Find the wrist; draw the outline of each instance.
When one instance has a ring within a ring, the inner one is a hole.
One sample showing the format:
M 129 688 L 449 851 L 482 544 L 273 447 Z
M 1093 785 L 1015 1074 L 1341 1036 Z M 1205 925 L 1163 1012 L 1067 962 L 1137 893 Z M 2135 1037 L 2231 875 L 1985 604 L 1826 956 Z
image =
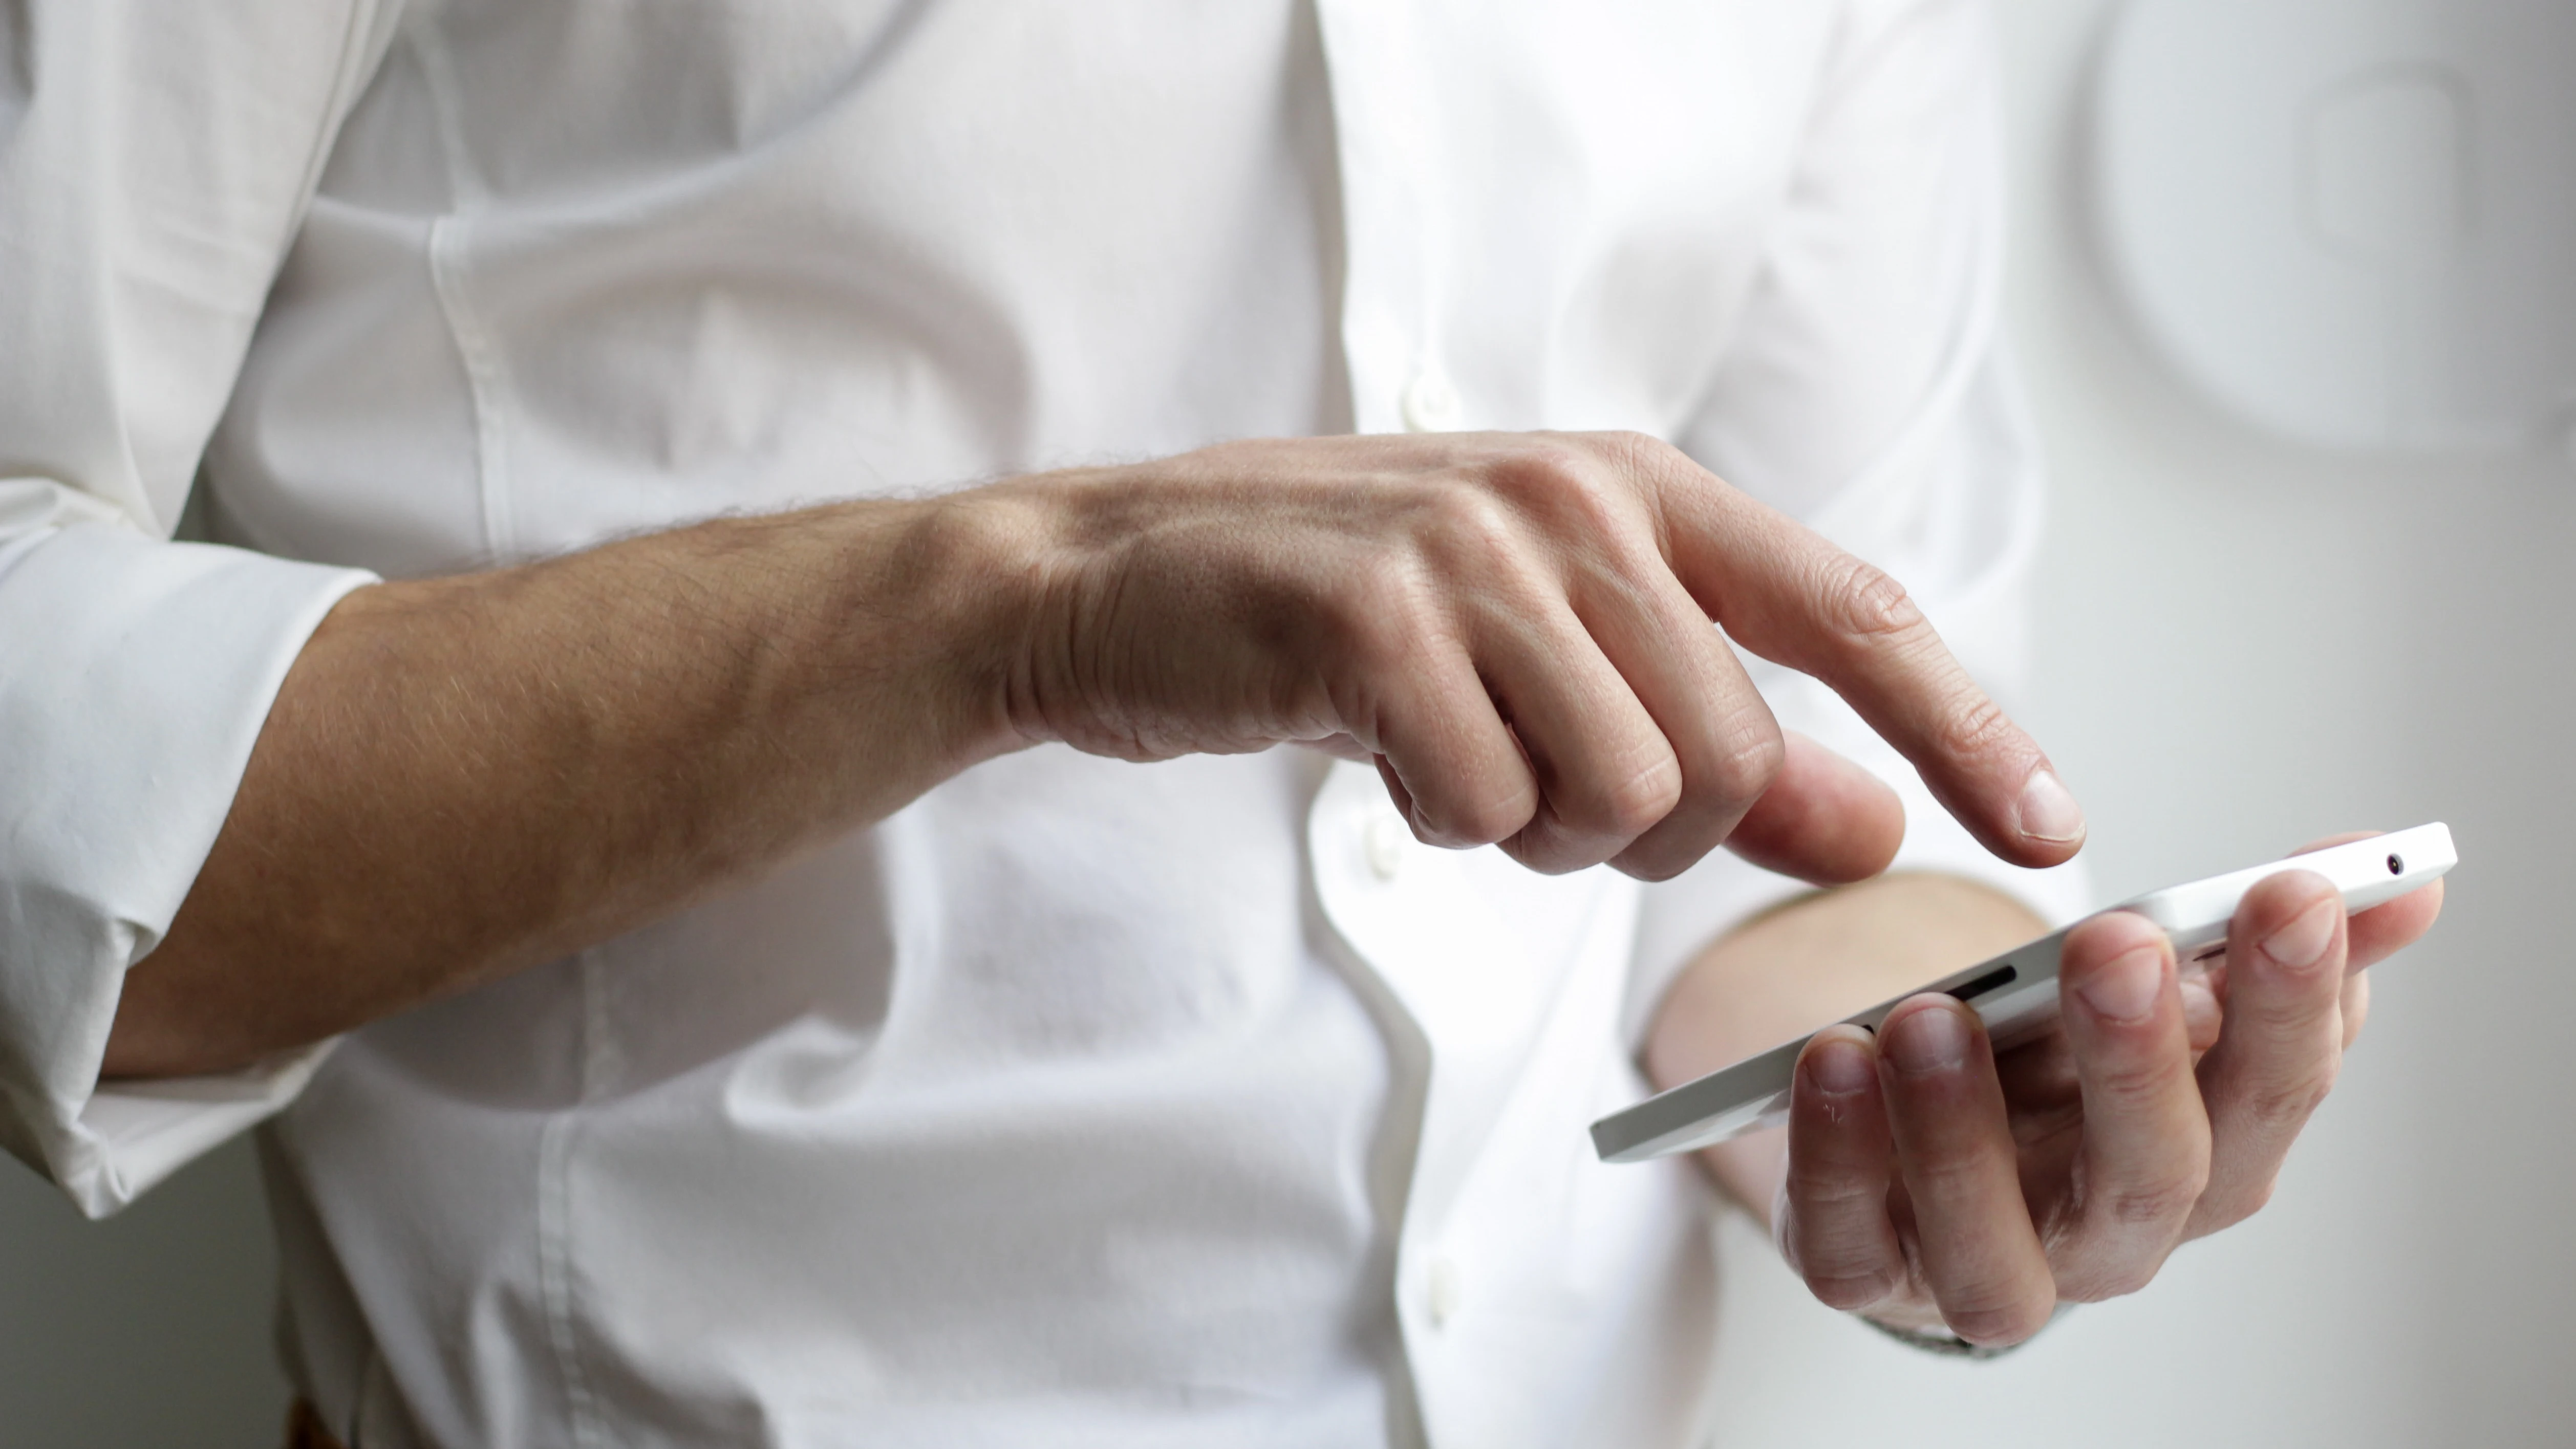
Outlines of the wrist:
M 1132 668 L 1145 641 L 1137 636 L 1134 610 L 1122 611 L 1115 574 L 1121 549 L 1151 524 L 1132 510 L 1132 490 L 1120 487 L 1112 470 L 1080 469 L 1033 475 L 960 493 L 941 501 L 947 511 L 933 527 L 943 540 L 937 547 L 960 560 L 955 573 L 971 582 L 972 597 L 956 601 L 972 675 L 963 681 L 974 699 L 975 719 L 997 753 L 1041 743 L 1069 743 L 1089 753 L 1135 758 L 1160 757 L 1139 747 L 1115 680 L 1127 672 L 1103 667 L 1114 661 Z
M 1052 628 L 1052 529 L 1045 497 L 1035 490 L 1001 484 L 907 504 L 859 520 L 842 581 L 849 592 L 840 615 L 862 610 L 877 617 L 883 627 L 844 632 L 841 665 L 854 678 L 881 677 L 892 635 L 914 709 L 936 746 L 941 776 L 1046 739 L 1013 707 L 1040 641 Z

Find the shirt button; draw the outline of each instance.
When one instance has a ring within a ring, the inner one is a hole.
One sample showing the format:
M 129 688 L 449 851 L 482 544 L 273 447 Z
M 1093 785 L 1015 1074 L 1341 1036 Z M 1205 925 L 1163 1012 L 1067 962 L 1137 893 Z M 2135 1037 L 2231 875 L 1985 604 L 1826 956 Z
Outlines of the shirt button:
M 1362 836 L 1363 855 L 1370 870 L 1381 882 L 1393 882 L 1400 871 L 1410 835 L 1403 822 L 1389 812 L 1371 815 L 1364 828 Z
M 1455 387 L 1441 373 L 1427 370 L 1417 374 L 1406 384 L 1400 400 L 1403 419 L 1408 430 L 1417 434 L 1457 430 L 1462 424 L 1463 403 Z
M 1463 1292 L 1463 1276 L 1457 1264 L 1445 1255 L 1434 1259 L 1429 1270 L 1427 1288 L 1427 1305 L 1431 1323 L 1435 1328 L 1443 1327 L 1459 1310 Z

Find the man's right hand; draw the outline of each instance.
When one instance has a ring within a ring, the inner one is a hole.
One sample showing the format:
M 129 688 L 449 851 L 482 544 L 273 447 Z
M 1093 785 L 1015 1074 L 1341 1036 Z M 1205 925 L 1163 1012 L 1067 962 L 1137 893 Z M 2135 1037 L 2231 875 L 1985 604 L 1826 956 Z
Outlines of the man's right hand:
M 1766 865 L 1818 881 L 1853 881 L 1883 868 L 1902 835 L 1901 807 L 1873 777 L 1803 739 L 1785 738 L 1712 619 L 1754 653 L 1821 677 L 1917 766 L 1937 797 L 1998 855 L 2022 865 L 2056 864 L 2081 844 L 2082 816 L 2035 744 L 1968 678 L 1897 583 L 1657 442 L 1631 433 L 1321 438 L 1229 444 L 1142 466 L 1042 476 L 988 492 L 983 501 L 1014 511 L 1040 586 L 1030 641 L 1009 682 L 1008 718 L 1026 736 L 1133 759 L 1258 749 L 1281 741 L 1335 742 L 1372 756 L 1417 836 L 1439 846 L 1500 845 L 1530 868 L 1557 873 L 1606 861 L 1649 880 L 1671 877 L 1723 842 Z
M 1453 435 L 1237 443 L 1143 465 L 1042 474 L 928 500 L 847 503 L 776 517 L 719 520 L 522 567 L 358 589 L 312 635 L 278 693 L 221 832 L 163 941 L 128 974 L 105 1060 L 109 1076 L 222 1071 L 608 938 L 775 864 L 808 842 L 875 821 L 975 761 L 1043 739 L 1139 760 L 1305 741 L 1373 757 L 1417 835 L 1444 846 L 1497 843 L 1534 869 L 1562 872 L 1605 861 L 1644 878 L 1672 876 L 1721 843 L 1762 864 L 1820 881 L 1852 880 L 1883 868 L 1903 830 L 1895 796 L 1859 768 L 1779 730 L 1726 641 L 1823 678 L 1918 766 L 1937 798 L 2004 859 L 2054 864 L 2080 845 L 2083 818 L 2033 743 L 1971 682 L 1895 583 L 1658 443 L 1631 435 Z

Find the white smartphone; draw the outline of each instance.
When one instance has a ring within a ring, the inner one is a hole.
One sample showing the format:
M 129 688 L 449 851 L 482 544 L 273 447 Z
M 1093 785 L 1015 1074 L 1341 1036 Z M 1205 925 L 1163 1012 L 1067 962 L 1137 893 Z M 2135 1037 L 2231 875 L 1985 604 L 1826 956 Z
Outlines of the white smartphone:
M 2262 879 L 2291 869 L 2320 873 L 2340 890 L 2348 912 L 2384 903 L 2442 877 L 2458 860 L 2448 828 L 2435 823 L 2361 840 L 2150 893 L 2108 909 L 2138 913 L 2166 930 L 2181 961 L 2205 961 L 2224 952 L 2229 923 L 2245 892 Z M 1809 1037 L 1801 1037 L 1599 1120 L 1590 1129 L 1599 1158 L 1614 1163 L 1636 1162 L 1704 1147 L 1785 1120 L 1795 1064 Z M 1975 1009 L 1999 1050 L 2029 1040 L 2052 1022 L 2058 1012 L 2060 951 L 2070 927 L 1894 997 L 1844 1020 L 1874 1031 L 1899 1003 L 1923 992 L 1945 992 Z

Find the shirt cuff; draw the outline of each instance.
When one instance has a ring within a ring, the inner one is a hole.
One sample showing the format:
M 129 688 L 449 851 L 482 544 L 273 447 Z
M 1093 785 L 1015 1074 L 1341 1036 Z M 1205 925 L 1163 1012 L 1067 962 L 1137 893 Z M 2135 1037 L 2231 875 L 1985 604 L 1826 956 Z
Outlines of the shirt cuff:
M 0 578 L 0 734 L 10 757 L 0 776 L 0 1144 L 57 1183 L 90 1217 L 108 1215 L 190 1159 L 287 1104 L 328 1048 L 301 1050 L 239 1074 L 100 1086 L 98 1075 L 126 971 L 160 942 L 226 818 L 254 743 L 289 667 L 332 606 L 374 576 L 220 547 L 158 542 L 119 525 L 85 522 L 17 535 Z

